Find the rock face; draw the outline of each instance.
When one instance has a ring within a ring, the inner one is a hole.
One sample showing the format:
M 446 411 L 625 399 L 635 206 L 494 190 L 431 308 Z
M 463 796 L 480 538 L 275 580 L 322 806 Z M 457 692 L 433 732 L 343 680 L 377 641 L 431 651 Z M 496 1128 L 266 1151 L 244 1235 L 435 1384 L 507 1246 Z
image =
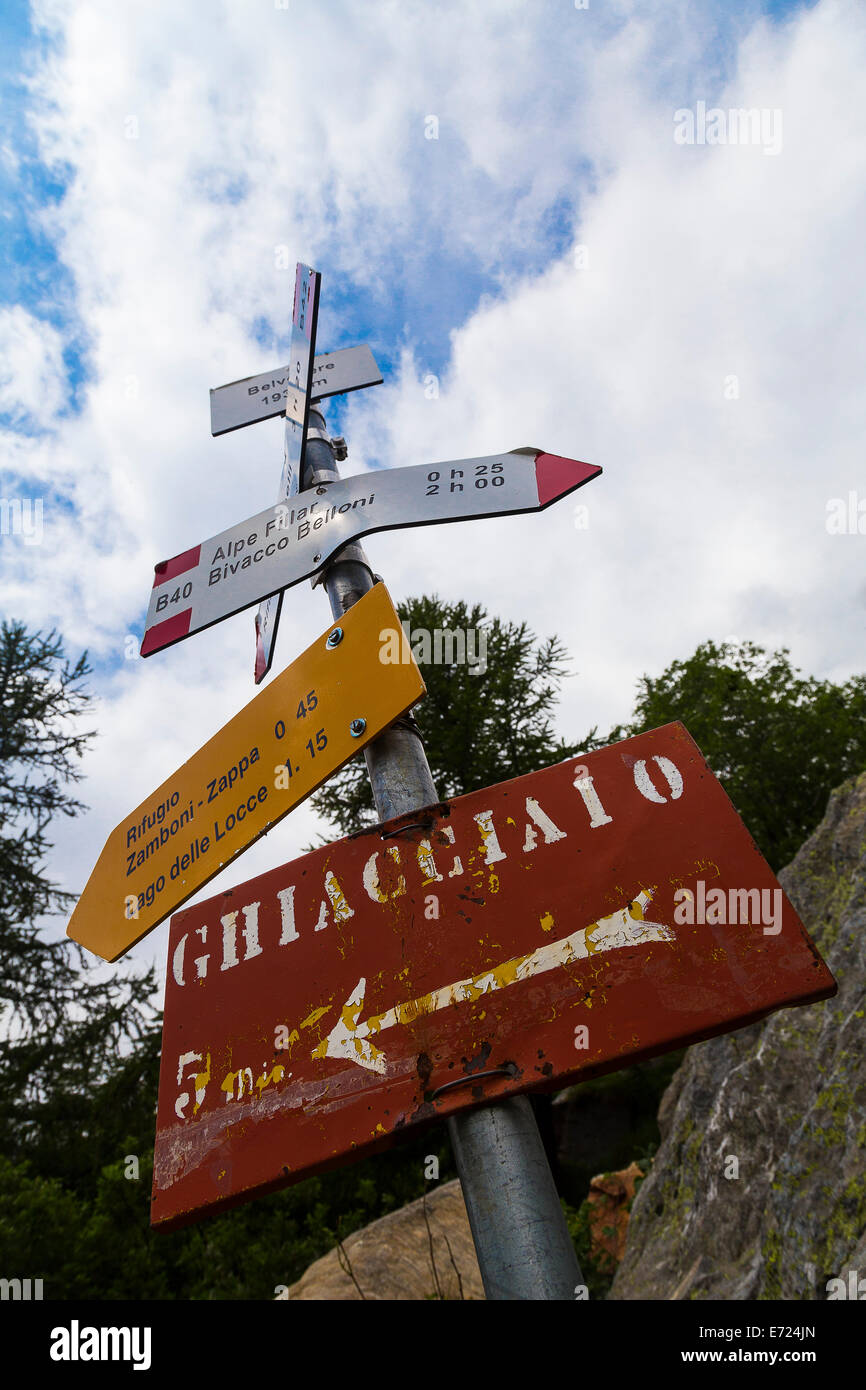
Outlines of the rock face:
M 455 1180 L 435 1189 L 427 1196 L 375 1222 L 346 1238 L 342 1250 L 333 1250 L 310 1266 L 300 1280 L 279 1297 L 295 1300 L 369 1300 L 484 1299 L 484 1292 L 459 1181 Z
M 783 1009 L 762 1022 L 691 1048 L 663 1098 L 659 1114 L 662 1143 L 632 1207 L 626 1250 L 609 1295 L 613 1299 L 821 1299 L 844 1296 L 829 1280 L 843 1279 L 856 1288 L 849 1271 L 866 1272 L 866 773 L 844 784 L 831 797 L 824 821 L 779 879 L 838 983 L 836 998 L 797 1009 Z
M 624 1256 L 631 1203 L 635 1195 L 636 1184 L 645 1174 L 634 1161 L 627 1169 L 594 1177 L 591 1182 L 588 1197 L 591 1253 L 598 1268 L 606 1271 L 614 1269 Z

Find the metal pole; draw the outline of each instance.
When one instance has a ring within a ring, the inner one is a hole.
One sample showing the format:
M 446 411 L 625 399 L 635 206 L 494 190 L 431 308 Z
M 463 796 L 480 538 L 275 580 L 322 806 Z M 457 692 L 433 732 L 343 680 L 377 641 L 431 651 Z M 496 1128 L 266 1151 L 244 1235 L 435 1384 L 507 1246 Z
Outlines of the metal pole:
M 487 1297 L 491 1300 L 572 1300 L 582 1277 L 530 1103 L 523 1095 L 448 1117 L 448 1128 Z M 381 821 L 434 804 L 439 800 L 415 721 L 407 714 L 365 747 L 365 758 L 377 812 Z M 374 585 L 374 577 L 361 544 L 354 542 L 344 547 L 313 585 L 323 582 L 336 620 Z M 340 478 L 321 408 L 312 405 L 301 480 L 303 491 Z
M 487 1298 L 503 1300 L 573 1300 L 582 1277 L 530 1102 L 526 1096 L 515 1096 L 477 1110 L 449 1117 L 448 1125 Z

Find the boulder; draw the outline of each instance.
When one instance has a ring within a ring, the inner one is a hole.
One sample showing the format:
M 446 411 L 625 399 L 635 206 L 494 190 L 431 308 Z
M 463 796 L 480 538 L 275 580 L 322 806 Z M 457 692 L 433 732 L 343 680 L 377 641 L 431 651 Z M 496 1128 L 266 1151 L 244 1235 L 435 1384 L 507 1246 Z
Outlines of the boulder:
M 378 1220 L 351 1235 L 337 1248 L 313 1263 L 299 1280 L 278 1297 L 293 1300 L 373 1300 L 484 1299 L 484 1292 L 459 1180 L 453 1180 L 413 1203 Z
M 838 996 L 818 1004 L 780 1011 L 761 1022 L 690 1048 L 662 1100 L 658 1118 L 663 1140 L 632 1207 L 625 1253 L 608 1296 L 613 1299 L 823 1299 L 842 1296 L 830 1281 L 866 1276 L 866 787 L 864 773 L 832 793 L 824 821 L 778 878 L 839 984 Z

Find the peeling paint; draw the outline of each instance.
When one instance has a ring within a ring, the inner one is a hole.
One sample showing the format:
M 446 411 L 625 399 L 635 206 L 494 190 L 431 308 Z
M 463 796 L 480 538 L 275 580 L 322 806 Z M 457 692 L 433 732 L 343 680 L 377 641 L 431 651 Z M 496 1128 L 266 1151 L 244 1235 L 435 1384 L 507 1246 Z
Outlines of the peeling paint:
M 438 989 L 418 998 L 399 1003 L 384 1013 L 359 1022 L 366 991 L 366 980 L 362 977 L 343 1007 L 340 1020 L 312 1053 L 313 1058 L 349 1058 L 370 1069 L 382 1073 L 388 1068 L 385 1054 L 369 1042 L 369 1037 L 400 1024 L 406 1025 L 453 1004 L 475 1001 L 484 995 L 593 954 L 649 942 L 672 942 L 675 936 L 672 928 L 664 924 L 648 921 L 643 914 L 651 895 L 645 891 L 626 907 L 559 941 L 551 942 L 528 954 L 512 958 L 489 970 Z
M 428 809 L 416 835 L 393 839 L 394 828 L 418 819 L 416 813 L 329 846 L 186 910 L 172 922 L 169 959 L 187 933 L 186 963 L 168 971 L 153 1208 L 154 1224 L 186 1220 L 191 1213 L 308 1175 L 344 1156 L 378 1151 L 395 1132 L 460 1109 L 492 1091 L 476 1077 L 430 1104 L 422 1099 L 492 1044 L 494 1060 L 513 1059 L 513 1077 L 500 1076 L 494 1093 L 511 1094 L 544 1081 L 564 1084 L 740 1025 L 781 1005 L 826 997 L 832 987 L 790 904 L 786 901 L 780 937 L 675 923 L 672 887 L 688 887 L 696 875 L 716 883 L 776 883 L 686 732 L 674 725 L 626 741 L 631 765 L 622 764 L 621 745 Z M 675 798 L 676 778 L 665 777 L 661 757 L 679 766 L 684 794 Z M 578 1049 L 575 1025 L 589 1029 L 590 1043 Z M 632 772 L 639 760 L 648 779 L 642 791 Z
M 329 1012 L 332 1006 L 330 1004 L 313 1009 L 311 1013 L 301 1022 L 300 1027 L 305 1028 L 311 1027 L 322 1017 Z

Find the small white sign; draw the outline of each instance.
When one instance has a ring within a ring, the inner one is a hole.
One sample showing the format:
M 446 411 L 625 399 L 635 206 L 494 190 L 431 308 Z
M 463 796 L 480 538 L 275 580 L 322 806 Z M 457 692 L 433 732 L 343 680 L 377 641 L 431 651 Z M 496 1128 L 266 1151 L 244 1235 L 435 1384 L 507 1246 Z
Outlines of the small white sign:
M 292 381 L 288 368 L 281 368 L 224 385 L 210 390 L 212 435 L 216 436 L 286 412 L 287 391 Z M 315 401 L 382 383 L 383 379 L 369 346 L 365 344 L 318 356 L 314 358 L 311 400 Z
M 347 543 L 378 531 L 541 510 L 601 473 L 599 467 L 526 448 L 499 455 L 376 471 L 315 486 L 273 506 L 157 566 L 140 655 L 147 656 L 315 574 Z

